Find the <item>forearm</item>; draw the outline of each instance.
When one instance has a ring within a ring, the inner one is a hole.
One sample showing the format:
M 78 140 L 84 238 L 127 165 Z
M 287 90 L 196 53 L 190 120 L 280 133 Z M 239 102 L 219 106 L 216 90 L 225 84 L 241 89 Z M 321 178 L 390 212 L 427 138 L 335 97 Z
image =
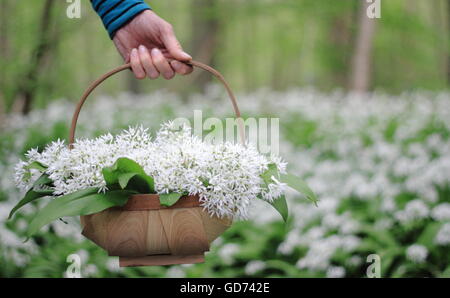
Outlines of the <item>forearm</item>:
M 126 24 L 131 20 L 138 14 L 145 10 L 152 9 L 142 0 L 91 0 L 92 5 L 94 9 L 101 18 L 105 27 L 107 30 L 112 40 L 116 31 Z

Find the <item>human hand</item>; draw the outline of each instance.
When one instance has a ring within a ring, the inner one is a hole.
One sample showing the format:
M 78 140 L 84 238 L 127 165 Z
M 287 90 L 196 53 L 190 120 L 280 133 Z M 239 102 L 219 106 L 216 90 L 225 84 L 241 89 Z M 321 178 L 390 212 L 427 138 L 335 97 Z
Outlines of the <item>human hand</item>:
M 183 75 L 189 74 L 193 71 L 192 67 L 182 62 L 188 62 L 193 58 L 183 51 L 176 37 L 170 24 L 158 16 L 152 10 L 145 10 L 134 18 L 126 25 L 117 31 L 113 39 L 114 43 L 124 60 L 131 63 L 132 70 L 138 79 L 143 79 L 147 76 L 152 79 L 158 78 L 160 74 L 166 79 L 170 79 L 174 77 L 176 73 Z

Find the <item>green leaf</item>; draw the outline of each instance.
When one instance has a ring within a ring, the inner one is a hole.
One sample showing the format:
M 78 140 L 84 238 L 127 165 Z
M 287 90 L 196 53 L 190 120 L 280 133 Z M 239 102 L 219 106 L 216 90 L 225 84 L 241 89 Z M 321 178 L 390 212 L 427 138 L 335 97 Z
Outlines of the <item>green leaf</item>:
M 51 180 L 47 174 L 43 174 L 34 182 L 33 187 L 35 187 L 40 186 L 53 184 L 53 180 Z
M 122 189 L 125 189 L 127 186 L 130 180 L 137 175 L 139 174 L 135 173 L 124 173 L 119 175 L 118 178 L 119 185 L 120 185 Z
M 433 223 L 429 223 L 423 231 L 418 238 L 416 242 L 418 244 L 424 245 L 426 247 L 431 250 L 435 247 L 434 240 L 438 232 L 443 224 L 439 222 L 431 222 Z
M 281 196 L 273 201 L 274 202 L 270 203 L 280 214 L 285 222 L 287 222 L 289 214 L 288 209 L 288 207 L 285 196 L 283 195 Z
M 118 183 L 118 174 L 120 174 L 116 171 L 112 170 L 112 167 L 106 167 L 102 169 L 102 173 L 105 181 L 108 187 Z
M 8 218 L 9 219 L 11 219 L 15 212 L 22 207 L 27 204 L 40 198 L 47 196 L 47 194 L 36 192 L 31 189 L 31 190 L 28 191 L 22 200 L 21 199 L 10 212 Z
M 24 167 L 24 169 L 28 170 L 24 175 L 25 178 L 27 179 L 31 179 L 32 175 L 30 171 L 30 169 L 36 169 L 43 173 L 44 173 L 47 168 L 47 167 L 36 161 L 35 161 Z
M 275 182 L 272 178 L 273 177 L 276 179 L 280 179 L 280 175 L 277 168 L 276 164 L 272 163 L 268 165 L 268 168 L 261 176 L 267 188 L 269 184 L 271 184 Z M 288 217 L 288 208 L 285 196 L 283 195 L 271 202 L 270 204 L 279 212 L 285 222 L 287 221 Z
M 32 169 L 36 169 L 42 172 L 43 172 L 48 168 L 39 162 L 37 161 L 35 161 L 24 167 L 24 168 L 29 170 Z
M 11 210 L 9 214 L 8 219 L 12 218 L 12 217 L 16 211 L 25 205 L 38 199 L 52 194 L 54 190 L 36 190 L 35 188 L 42 186 L 47 186 L 53 183 L 53 181 L 49 178 L 47 174 L 42 174 L 35 182 L 32 187 L 25 195 L 23 199 L 18 202 L 15 207 Z
M 130 159 L 126 158 L 120 158 L 110 167 L 106 167 L 102 169 L 102 173 L 107 184 L 108 188 L 113 189 L 115 185 L 119 185 L 121 189 L 130 189 L 138 191 L 140 193 L 155 193 L 154 186 L 154 182 L 153 178 L 146 174 L 142 167 L 134 161 Z
M 290 174 L 281 174 L 280 177 L 281 182 L 285 183 L 290 187 L 302 194 L 309 200 L 313 202 L 316 206 L 318 201 L 316 196 L 314 193 L 304 181 L 300 178 L 294 175 Z
M 169 207 L 176 203 L 181 197 L 184 194 L 178 193 L 171 193 L 167 194 L 160 194 L 159 197 L 160 203 L 161 205 Z
M 443 272 L 438 275 L 439 278 L 450 278 L 450 264 Z
M 276 164 L 275 164 L 272 163 L 268 165 L 268 170 L 267 170 L 263 173 L 260 175 L 263 180 L 267 186 L 272 183 L 274 183 L 273 179 L 272 181 L 272 176 L 279 179 L 279 174 Z
M 99 212 L 108 208 L 116 206 L 123 206 L 127 201 L 129 196 L 135 192 L 128 191 L 124 190 L 112 191 L 105 193 L 98 193 L 98 188 L 91 188 L 82 190 L 54 199 L 36 214 L 29 226 L 27 233 L 28 238 L 37 232 L 41 228 L 47 224 L 59 218 L 67 216 L 75 216 L 86 215 Z
M 147 178 L 150 177 L 145 175 L 134 173 L 123 173 L 125 174 L 120 174 L 118 178 L 119 184 L 122 189 L 133 190 L 137 191 L 139 193 L 144 193 L 148 194 L 153 192 Z

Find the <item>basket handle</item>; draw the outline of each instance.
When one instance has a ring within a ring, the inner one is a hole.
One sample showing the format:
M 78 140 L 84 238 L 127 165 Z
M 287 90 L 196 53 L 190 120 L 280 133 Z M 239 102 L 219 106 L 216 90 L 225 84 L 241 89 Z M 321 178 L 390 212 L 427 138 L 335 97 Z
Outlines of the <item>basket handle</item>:
M 129 63 L 118 67 L 114 69 L 103 75 L 92 83 L 85 91 L 77 105 L 74 113 L 72 119 L 69 137 L 69 148 L 73 148 L 73 144 L 75 141 L 75 134 L 78 117 L 82 107 L 85 102 L 90 94 L 103 82 L 110 77 L 124 70 L 132 68 L 130 63 Z M 185 63 L 188 65 L 197 67 L 209 72 L 213 75 L 219 79 L 219 80 L 224 86 L 227 91 L 229 98 L 231 102 L 237 119 L 239 132 L 242 144 L 245 145 L 245 132 L 244 128 L 243 123 L 237 101 L 229 85 L 226 81 L 222 74 L 213 68 L 207 65 L 197 61 L 192 60 Z

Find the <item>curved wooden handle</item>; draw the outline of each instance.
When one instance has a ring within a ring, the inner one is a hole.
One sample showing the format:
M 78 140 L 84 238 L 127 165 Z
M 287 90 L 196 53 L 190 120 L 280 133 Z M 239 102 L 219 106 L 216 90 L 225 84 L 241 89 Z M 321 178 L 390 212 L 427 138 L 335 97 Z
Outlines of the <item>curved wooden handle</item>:
M 103 82 L 107 79 L 115 74 L 127 69 L 131 69 L 131 64 L 129 63 L 118 67 L 114 69 L 103 75 L 92 83 L 86 90 L 82 96 L 76 107 L 72 120 L 69 137 L 69 148 L 72 148 L 75 140 L 75 135 L 76 127 L 79 115 L 82 107 L 85 102 L 90 94 Z M 224 78 L 221 73 L 211 67 L 207 65 L 197 61 L 192 60 L 186 63 L 186 64 L 200 68 L 209 72 L 219 79 L 226 89 L 232 104 L 238 123 L 239 128 L 239 132 L 242 144 L 245 145 L 245 132 L 244 128 L 243 123 L 237 101 L 229 85 Z

